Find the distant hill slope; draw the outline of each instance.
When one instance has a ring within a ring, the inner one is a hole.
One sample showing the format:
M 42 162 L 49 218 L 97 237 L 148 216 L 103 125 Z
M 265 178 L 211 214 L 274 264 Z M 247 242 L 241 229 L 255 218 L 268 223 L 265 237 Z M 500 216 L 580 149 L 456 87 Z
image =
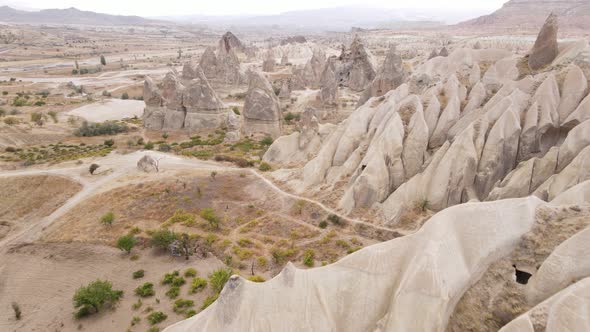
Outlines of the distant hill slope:
M 49 9 L 37 11 L 22 11 L 4 5 L 0 9 L 0 22 L 43 24 L 73 24 L 96 25 L 138 25 L 158 23 L 159 21 L 147 19 L 137 16 L 124 16 L 104 14 L 87 11 L 82 11 L 75 8 L 61 9 Z
M 469 26 L 487 28 L 510 28 L 523 30 L 534 29 L 538 29 L 543 23 L 549 14 L 553 12 L 558 15 L 559 19 L 560 28 L 568 30 L 585 30 L 590 29 L 590 0 L 509 0 L 502 8 L 491 14 L 458 24 L 464 27 Z

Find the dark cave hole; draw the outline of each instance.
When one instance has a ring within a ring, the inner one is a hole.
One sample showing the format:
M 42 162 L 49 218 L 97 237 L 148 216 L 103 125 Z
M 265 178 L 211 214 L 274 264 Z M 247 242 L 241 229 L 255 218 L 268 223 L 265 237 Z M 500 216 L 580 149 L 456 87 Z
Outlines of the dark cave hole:
M 516 265 L 512 265 L 515 270 L 516 282 L 526 285 L 532 275 L 530 273 L 523 271 L 517 269 Z
M 364 171 L 367 166 L 368 165 L 362 165 L 361 168 L 362 171 Z

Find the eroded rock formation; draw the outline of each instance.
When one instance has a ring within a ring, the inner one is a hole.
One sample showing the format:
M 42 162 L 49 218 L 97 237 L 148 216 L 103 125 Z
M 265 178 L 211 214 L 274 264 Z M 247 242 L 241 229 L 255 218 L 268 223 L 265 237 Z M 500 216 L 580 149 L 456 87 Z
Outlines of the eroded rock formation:
M 282 131 L 281 112 L 279 99 L 275 94 L 271 85 L 265 76 L 261 72 L 251 71 L 249 74 L 249 85 L 245 100 L 243 114 L 244 122 L 243 129 L 244 135 L 249 135 L 259 133 L 268 135 L 275 138 L 281 135 Z

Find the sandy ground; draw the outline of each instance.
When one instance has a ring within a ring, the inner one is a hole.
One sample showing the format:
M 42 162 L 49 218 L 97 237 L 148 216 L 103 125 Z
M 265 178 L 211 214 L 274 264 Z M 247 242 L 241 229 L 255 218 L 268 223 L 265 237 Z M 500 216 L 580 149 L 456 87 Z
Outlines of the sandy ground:
M 184 271 L 188 267 L 196 268 L 200 277 L 205 277 L 214 270 L 224 265 L 212 256 L 206 259 L 194 258 L 188 260 L 155 253 L 150 250 L 133 250 L 141 257 L 135 262 L 116 248 L 74 242 L 58 244 L 35 244 L 16 247 L 8 254 L 0 255 L 0 324 L 1 331 L 123 331 L 130 327 L 132 316 L 139 316 L 142 320 L 140 324 L 133 327 L 133 331 L 146 331 L 149 325 L 145 318 L 149 314 L 144 311 L 149 307 L 167 314 L 168 318 L 159 325 L 163 327 L 184 319 L 184 315 L 178 315 L 172 311 L 174 301 L 165 296 L 167 288 L 159 283 L 164 274 L 176 270 Z M 97 279 L 106 279 L 112 282 L 115 289 L 123 290 L 125 295 L 114 310 L 107 310 L 87 319 L 77 320 L 73 317 L 72 297 L 77 288 Z M 137 310 L 133 310 L 131 305 L 139 299 L 132 290 L 145 282 L 151 282 L 155 284 L 156 295 L 142 300 L 144 305 Z M 209 294 L 208 289 L 198 294 L 188 295 L 188 285 L 183 285 L 179 298 L 194 300 L 196 310 Z M 13 301 L 18 303 L 22 311 L 22 320 L 16 321 L 10 308 Z M 132 273 L 140 269 L 145 269 L 145 278 L 133 280 Z
M 135 116 L 141 117 L 146 104 L 143 101 L 131 100 L 111 99 L 80 107 L 66 113 L 66 115 L 71 115 L 80 117 L 91 122 L 101 122 L 111 120 L 120 120 L 126 118 L 131 118 Z

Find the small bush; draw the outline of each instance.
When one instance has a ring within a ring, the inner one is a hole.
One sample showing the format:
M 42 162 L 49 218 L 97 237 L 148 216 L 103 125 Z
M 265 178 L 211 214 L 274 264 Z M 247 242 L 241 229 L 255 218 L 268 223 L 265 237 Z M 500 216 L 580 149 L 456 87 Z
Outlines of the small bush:
M 41 126 L 44 124 L 44 118 L 42 113 L 34 112 L 30 114 L 31 118 L 31 122 L 34 122 L 36 125 Z
M 177 287 L 179 287 L 185 284 L 186 282 L 184 278 L 182 277 L 175 277 L 172 282 L 172 286 Z
M 20 320 L 22 315 L 22 313 L 20 307 L 16 302 L 12 302 L 12 304 L 11 305 L 14 312 L 14 315 L 16 320 Z
M 128 254 L 129 254 L 134 246 L 135 246 L 136 240 L 132 235 L 124 235 L 120 237 L 119 237 L 117 241 L 117 246 L 120 250 L 124 251 Z
M 135 310 L 139 309 L 142 305 L 143 303 L 141 299 L 138 299 L 138 301 L 132 305 L 132 309 Z
M 319 226 L 321 229 L 325 229 L 328 225 L 328 222 L 326 220 L 322 220 L 319 224 Z
M 339 216 L 332 214 L 331 213 L 328 217 L 328 220 L 334 224 L 337 225 L 342 225 L 343 223 L 343 222 Z
M 34 106 L 38 106 L 38 107 L 46 105 L 46 102 L 41 100 L 39 100 L 35 102 L 34 105 Z
M 232 274 L 232 273 L 231 269 L 218 269 L 210 274 L 209 277 L 209 281 L 212 288 L 214 292 L 219 293 L 220 293 L 224 286 L 229 280 Z
M 19 97 L 18 97 L 14 99 L 12 105 L 16 107 L 19 107 L 26 106 L 26 99 Z
M 194 300 L 177 299 L 174 303 L 173 311 L 177 313 L 183 313 L 189 308 L 194 306 Z
M 139 269 L 141 270 L 138 270 L 134 272 L 133 271 L 132 277 L 133 275 L 133 279 L 137 279 L 145 277 L 144 276 L 145 272 L 143 269 Z
M 233 106 L 232 109 L 232 110 L 236 115 L 240 115 L 241 114 L 238 107 L 237 106 Z
M 189 277 L 196 277 L 197 274 L 197 270 L 193 268 L 189 268 L 185 270 L 184 275 L 184 276 L 188 278 Z
M 312 267 L 316 264 L 314 262 L 315 254 L 314 250 L 310 249 L 307 249 L 304 253 L 303 258 L 303 262 L 305 266 Z
M 155 325 L 167 319 L 167 315 L 162 312 L 158 311 L 154 312 L 151 313 L 151 314 L 147 316 L 147 319 L 151 325 Z
M 109 140 L 105 140 L 103 143 L 103 145 L 108 146 L 106 147 L 110 147 L 114 146 L 115 143 L 113 139 L 107 139 Z
M 177 239 L 177 235 L 173 232 L 167 229 L 161 229 L 152 233 L 151 238 L 151 244 L 162 249 L 167 249 L 169 246 L 171 244 Z
M 267 136 L 268 137 L 263 138 L 260 142 L 261 145 L 268 146 L 272 145 L 273 141 L 273 139 L 272 138 Z
M 209 296 L 203 301 L 202 307 L 201 305 L 201 310 L 203 310 L 207 308 L 209 306 L 216 301 L 219 295 L 217 294 Z
M 4 123 L 8 125 L 14 125 L 19 123 L 19 120 L 17 118 L 11 117 L 7 117 L 4 119 Z
M 197 278 L 193 278 L 193 279 L 191 283 L 189 292 L 192 294 L 202 291 L 207 285 L 207 280 L 202 278 Z
M 143 297 L 149 297 L 155 295 L 154 285 L 150 282 L 147 282 L 137 287 L 134 291 L 136 295 Z
M 57 112 L 53 111 L 49 111 L 48 114 L 52 119 L 54 123 L 58 123 Z
M 87 137 L 107 135 L 113 135 L 126 132 L 130 129 L 127 126 L 127 125 L 112 121 L 109 121 L 101 123 L 89 123 L 85 121 L 74 133 L 75 136 L 83 137 Z
M 141 322 L 141 318 L 139 316 L 135 316 L 132 318 L 131 325 L 132 326 L 134 326 L 140 323 Z
M 126 100 L 130 99 L 129 98 L 129 96 L 127 92 L 126 92 L 122 94 L 121 99 Z
M 195 315 L 196 315 L 197 312 L 193 309 L 186 311 L 185 316 L 185 318 L 189 318 Z
M 73 298 L 74 306 L 79 311 L 75 312 L 75 318 L 81 318 L 98 312 L 106 306 L 110 306 L 117 302 L 123 295 L 123 292 L 119 290 L 113 290 L 111 282 L 104 280 L 96 280 L 88 285 L 79 288 L 76 292 Z
M 175 299 L 174 298 L 178 297 L 178 296 L 180 292 L 180 288 L 176 286 L 172 286 L 165 294 L 171 299 Z
M 100 220 L 102 224 L 107 226 L 111 226 L 114 221 L 115 217 L 113 212 L 111 211 L 108 212 L 102 216 Z
M 171 285 L 176 277 L 178 277 L 180 274 L 178 270 L 176 270 L 170 273 L 166 273 L 163 278 L 161 282 L 162 284 L 167 285 Z
M 208 222 L 210 226 L 214 228 L 218 228 L 219 226 L 219 219 L 216 215 L 214 209 L 210 208 L 205 208 L 200 211 L 200 216 Z
M 144 149 L 147 150 L 153 150 L 154 146 L 154 143 L 152 142 L 148 142 L 144 144 Z
M 257 282 L 258 283 L 263 282 L 266 280 L 262 277 L 257 275 L 253 276 L 252 276 L 247 279 L 253 282 Z
M 272 167 L 270 166 L 271 165 L 265 162 L 262 162 L 259 167 L 259 170 L 264 172 L 272 170 Z

